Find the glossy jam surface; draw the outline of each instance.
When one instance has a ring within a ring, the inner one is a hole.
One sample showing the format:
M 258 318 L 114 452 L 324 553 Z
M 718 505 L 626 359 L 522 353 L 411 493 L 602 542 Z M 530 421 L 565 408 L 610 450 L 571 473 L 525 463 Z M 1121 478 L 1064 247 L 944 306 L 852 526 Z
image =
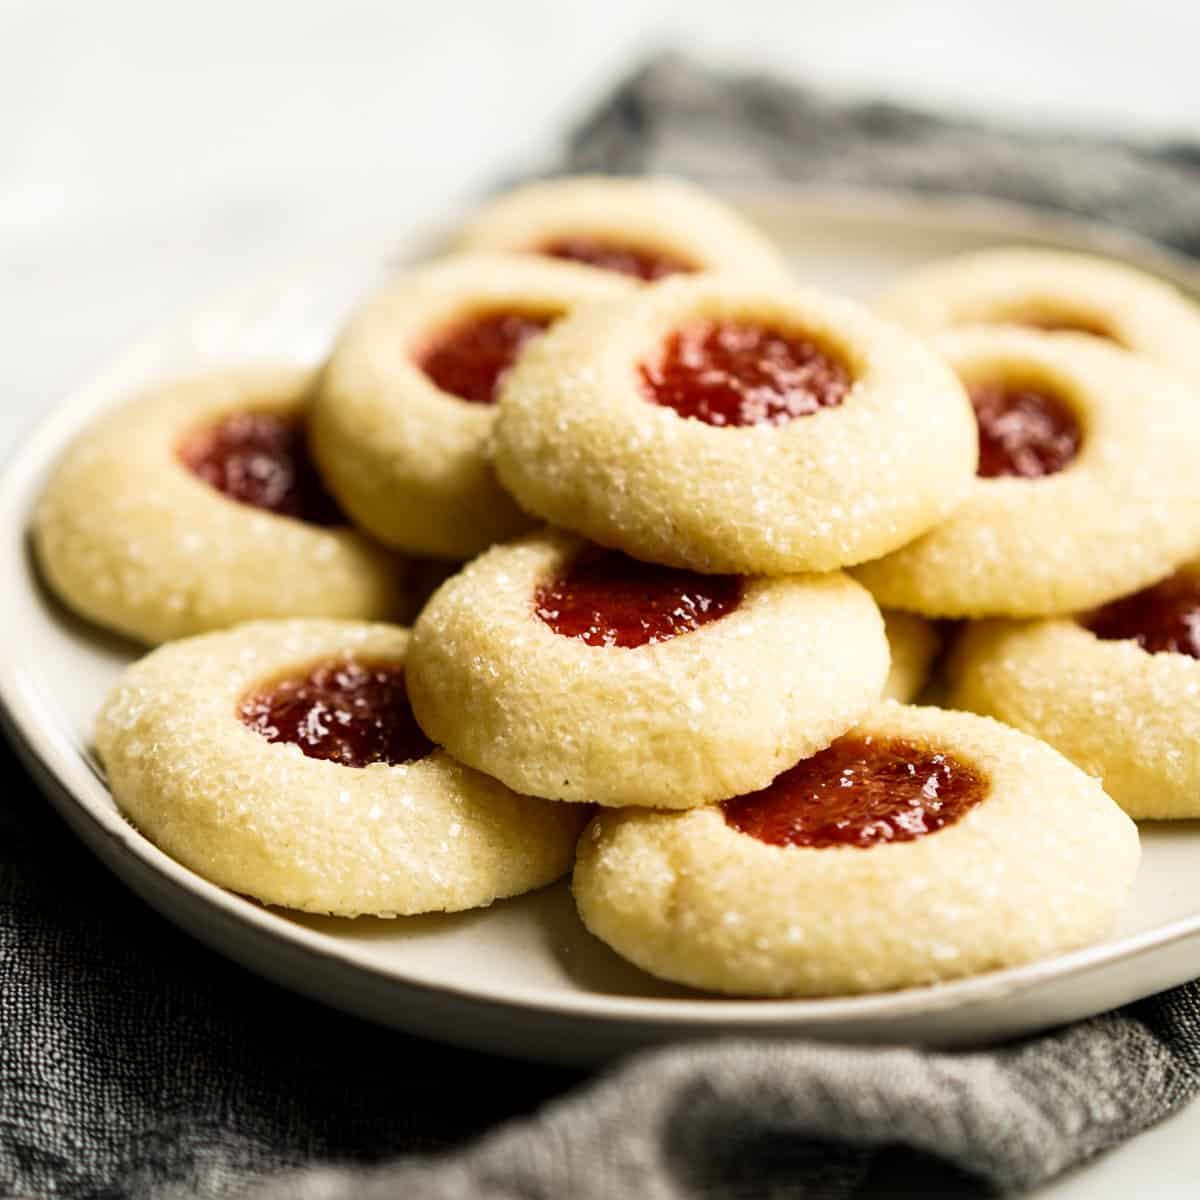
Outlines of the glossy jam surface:
M 242 721 L 269 741 L 295 744 L 309 757 L 336 762 L 349 767 L 363 767 L 377 763 L 400 765 L 426 756 L 434 747 L 417 725 L 408 700 L 402 668 L 347 659 L 320 664 L 301 677 L 282 680 L 243 699 L 239 712 Z
M 987 785 L 982 773 L 949 755 L 905 741 L 849 734 L 837 740 L 828 748 L 788 769 L 763 790 L 727 801 L 722 806 L 726 822 L 736 830 L 771 845 L 822 848 L 841 846 L 867 848 L 883 843 L 915 840 L 956 822 L 986 795 Z
M 632 648 L 665 641 L 716 620 L 734 610 L 742 598 L 744 582 L 741 576 L 713 576 L 640 562 L 615 551 L 588 550 L 576 557 L 564 574 L 539 586 L 535 596 L 535 614 L 559 635 L 583 640 L 587 645 Z
M 1104 640 L 1132 640 L 1149 653 L 1176 652 L 1200 659 L 1200 579 L 1180 575 L 1108 604 L 1083 618 L 1084 626 Z
M 550 316 L 511 312 L 492 312 L 456 324 L 433 340 L 417 358 L 418 365 L 437 387 L 462 399 L 478 404 L 490 404 L 496 401 L 499 388 L 522 348 L 546 330 L 551 322 Z
M 654 281 L 671 275 L 695 272 L 695 267 L 664 252 L 639 248 L 629 245 L 579 236 L 559 238 L 546 244 L 539 251 L 547 256 L 576 262 L 634 277 L 646 281 Z
M 1008 476 L 1035 478 L 1054 474 L 1065 468 L 1077 455 L 1081 442 L 1079 425 L 1069 407 L 1061 400 L 1051 394 L 1033 388 L 981 382 L 970 386 L 969 391 L 979 430 L 979 463 L 977 474 L 985 478 Z
M 230 415 L 215 425 L 192 433 L 180 446 L 177 454 L 185 466 L 201 479 L 234 501 L 310 523 L 327 526 L 346 523 L 334 499 L 327 493 L 309 454 L 304 426 L 300 421 L 266 412 L 249 412 Z
M 672 332 L 654 358 L 640 365 L 641 387 L 647 398 L 680 414 L 716 426 L 779 425 L 841 404 L 853 383 L 847 367 L 811 340 L 774 331 L 757 325 L 730 321 L 701 321 Z

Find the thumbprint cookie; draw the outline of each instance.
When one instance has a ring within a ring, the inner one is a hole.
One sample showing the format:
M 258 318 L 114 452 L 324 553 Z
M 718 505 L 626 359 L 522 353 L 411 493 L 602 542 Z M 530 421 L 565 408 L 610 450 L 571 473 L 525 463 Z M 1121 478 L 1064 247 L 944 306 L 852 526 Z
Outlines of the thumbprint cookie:
M 880 696 L 889 665 L 881 614 L 867 592 L 841 574 L 771 579 L 697 573 L 643 563 L 550 530 L 492 549 L 442 585 L 416 621 L 408 680 L 414 712 L 423 730 L 457 757 L 522 792 L 569 801 L 685 808 L 765 785 L 784 765 L 829 743 Z
M 1200 393 L 1184 377 L 1090 336 L 980 327 L 942 335 L 937 344 L 966 383 L 979 424 L 979 470 L 967 501 L 943 523 L 895 553 L 855 569 L 881 604 L 944 617 L 1057 615 L 1097 606 L 1161 579 L 1200 550 L 1200 425 L 1196 422 Z
M 899 279 L 875 299 L 875 307 L 884 315 L 923 335 L 931 335 L 948 328 L 976 324 L 1006 324 L 1048 331 L 1087 333 L 1173 367 L 1200 382 L 1200 308 L 1172 285 L 1124 264 L 1078 253 L 1018 248 L 1001 248 L 937 261 Z
M 1137 828 L 1092 779 L 1047 745 L 998 723 L 969 714 L 885 703 L 827 748 L 793 765 L 762 790 L 680 814 L 631 809 L 600 813 L 581 837 L 573 886 L 580 915 L 590 931 L 626 958 L 654 975 L 703 989 L 743 996 L 805 996 L 869 992 L 930 984 L 1026 962 L 1092 942 L 1110 932 L 1133 880 L 1139 855 Z
M 985 622 L 969 629 L 952 659 L 953 703 L 992 716 L 1045 740 L 1089 773 L 1100 777 L 1106 790 L 1133 818 L 1200 818 L 1200 608 L 1200 564 L 1192 563 L 1164 581 L 1076 617 L 1032 622 Z
M 883 698 L 907 703 L 915 699 L 929 680 L 933 665 L 941 649 L 941 640 L 934 623 L 916 615 L 897 610 L 883 610 L 882 615 L 889 647 L 891 663 L 888 677 L 883 690 Z
M 573 177 L 537 182 L 505 194 L 478 212 L 461 233 L 457 244 L 465 250 L 513 251 L 590 265 L 642 281 L 651 281 L 673 275 L 714 271 L 782 275 L 786 267 L 780 253 L 763 235 L 721 202 L 692 185 L 669 179 L 602 177 Z
M 976 435 L 968 398 L 952 371 L 919 341 L 848 302 L 802 289 L 710 276 L 659 282 L 622 301 L 579 309 L 528 350 L 503 384 L 494 459 L 500 480 L 529 512 L 638 558 L 707 573 L 787 574 L 860 562 L 901 546 L 951 514 L 970 489 L 976 465 Z
M 351 527 L 326 490 L 308 454 L 303 416 L 312 380 L 310 372 L 287 368 L 240 368 L 156 386 L 85 431 L 56 466 L 37 507 L 33 527 L 34 546 L 45 578 L 68 607 L 98 624 L 150 644 L 262 617 L 314 616 L 372 619 L 393 616 L 403 601 L 403 568 L 395 557 Z
M 579 303 L 628 294 L 632 286 L 618 276 L 575 264 L 510 255 L 463 255 L 410 271 L 368 300 L 338 340 L 320 382 L 310 418 L 313 452 L 338 501 L 364 528 L 386 544 L 414 554 L 447 559 L 468 558 L 493 543 L 529 529 L 532 522 L 497 483 L 490 463 L 489 443 L 496 418 L 495 401 L 500 384 L 526 351 L 552 324 Z
M 95 742 L 117 805 L 130 822 L 166 853 L 212 882 L 271 904 L 319 913 L 386 916 L 472 908 L 548 884 L 569 869 L 580 824 L 580 810 L 514 794 L 503 785 L 460 764 L 426 738 L 412 717 L 403 681 L 410 634 L 400 627 L 358 622 L 295 620 L 258 622 L 164 646 L 131 667 L 109 695 L 99 717 Z

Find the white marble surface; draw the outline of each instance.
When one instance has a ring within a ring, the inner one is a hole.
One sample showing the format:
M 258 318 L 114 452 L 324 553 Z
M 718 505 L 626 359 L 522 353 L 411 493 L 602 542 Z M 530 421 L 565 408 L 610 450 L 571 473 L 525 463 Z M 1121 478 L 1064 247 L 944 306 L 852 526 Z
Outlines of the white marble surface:
M 1055 123 L 1134 133 L 1200 136 L 1200 8 L 1194 0 L 1010 0 L 990 5 L 967 0 L 768 0 L 668 2 L 664 0 L 453 0 L 416 4 L 398 0 L 211 0 L 194 6 L 141 0 L 0 0 L 0 343 L 3 347 L 0 454 L 70 385 L 137 331 L 221 288 L 237 276 L 347 238 L 379 238 L 452 204 L 488 179 L 546 159 L 562 134 L 620 74 L 657 47 L 690 48 L 717 61 L 771 67 L 848 94 L 877 94 L 1028 123 Z M 1194 1198 L 1200 1105 L 1038 1194 L 1044 1200 L 1098 1200 L 1144 1194 L 1165 1200 Z

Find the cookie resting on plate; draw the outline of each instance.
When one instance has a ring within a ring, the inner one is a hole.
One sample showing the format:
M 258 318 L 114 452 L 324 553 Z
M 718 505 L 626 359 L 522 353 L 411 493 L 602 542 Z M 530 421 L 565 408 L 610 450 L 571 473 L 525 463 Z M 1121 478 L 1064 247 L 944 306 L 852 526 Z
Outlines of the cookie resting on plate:
M 462 765 L 426 738 L 413 719 L 403 682 L 410 634 L 398 626 L 354 622 L 299 620 L 254 623 L 164 646 L 130 667 L 108 696 L 97 722 L 96 743 L 116 804 L 133 825 L 170 856 L 216 884 L 272 904 L 318 913 L 388 916 L 478 907 L 549 884 L 569 869 L 583 811 L 514 793 L 495 780 Z
M 528 511 L 634 557 L 708 573 L 786 574 L 828 570 L 880 556 L 910 541 L 951 514 L 971 489 L 976 465 L 976 430 L 965 391 L 950 369 L 921 342 L 848 301 L 794 286 L 717 276 L 662 280 L 625 299 L 577 310 L 529 348 L 501 388 L 494 457 L 499 480 Z
M 796 762 L 765 789 L 718 805 L 675 814 L 632 809 L 598 814 L 581 839 L 573 886 L 580 915 L 592 933 L 651 974 L 706 990 L 745 996 L 809 996 L 869 992 L 935 983 L 1025 962 L 1081 946 L 1109 933 L 1131 885 L 1139 857 L 1137 829 L 1091 778 L 1045 744 L 993 721 L 964 713 L 888 704 L 873 709 L 852 731 L 809 759 Z
M 888 673 L 888 648 L 879 610 L 867 592 L 840 573 L 772 579 L 712 576 L 642 563 L 549 530 L 491 550 L 442 585 L 415 623 L 408 682 L 415 715 L 424 730 L 463 761 L 526 793 L 569 801 L 679 808 L 697 806 L 764 785 L 787 764 L 826 745 L 878 699 Z
M 1064 614 L 1099 605 L 1157 581 L 1200 552 L 1200 392 L 1182 375 L 1088 335 L 980 327 L 941 335 L 936 344 L 968 385 L 979 424 L 979 470 L 964 504 L 938 526 L 892 554 L 854 569 L 882 605 L 943 617 L 1032 616 Z
M 497 413 L 494 404 L 498 387 L 528 344 L 578 304 L 626 294 L 633 286 L 620 276 L 575 264 L 515 255 L 460 255 L 408 271 L 367 300 L 339 336 L 317 388 L 310 419 L 312 450 L 335 496 L 356 521 L 384 543 L 412 554 L 453 559 L 468 558 L 491 544 L 527 530 L 534 523 L 496 482 L 490 460 L 490 440 Z
M 466 223 L 455 244 L 462 250 L 518 252 L 585 264 L 641 281 L 652 281 L 672 275 L 716 271 L 786 278 L 786 265 L 780 252 L 765 236 L 721 202 L 690 183 L 667 179 L 584 176 L 541 181 L 511 191 L 485 206 Z
M 931 335 L 950 328 L 976 324 L 1005 324 L 1049 331 L 1069 331 L 1093 335 L 1174 368 L 1200 384 L 1200 308 L 1174 286 L 1127 265 L 1085 254 L 1025 248 L 999 248 L 937 261 L 900 278 L 876 297 L 873 305 L 883 315 L 921 334 Z
M 403 562 L 350 526 L 325 489 L 309 457 L 303 420 L 312 373 L 291 368 L 245 367 L 157 385 L 84 430 L 56 466 L 36 507 L 32 540 L 43 575 L 67 606 L 98 624 L 150 644 L 232 625 L 251 618 L 301 616 L 375 619 L 395 616 L 404 602 Z
M 989 714 L 1048 742 L 1089 773 L 1100 777 L 1106 790 L 1133 818 L 1200 818 L 1200 608 L 1200 564 L 1192 563 L 1159 584 L 1076 617 L 1032 622 L 985 622 L 967 630 L 952 659 L 953 702 L 958 706 Z

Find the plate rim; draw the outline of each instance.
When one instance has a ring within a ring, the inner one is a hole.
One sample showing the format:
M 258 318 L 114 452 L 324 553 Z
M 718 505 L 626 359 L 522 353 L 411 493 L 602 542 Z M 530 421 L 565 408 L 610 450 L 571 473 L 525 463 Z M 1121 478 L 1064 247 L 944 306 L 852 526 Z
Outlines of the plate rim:
M 357 943 L 344 943 L 209 882 L 166 855 L 122 817 L 90 758 L 61 724 L 39 717 L 35 686 L 25 679 L 25 665 L 16 654 L 0 656 L 0 723 L 34 780 L 82 842 L 127 886 L 133 886 L 76 825 L 80 818 L 101 838 L 171 889 L 216 910 L 243 933 L 402 987 L 493 1006 L 613 1024 L 664 1023 L 685 1032 L 720 1025 L 742 1033 L 794 1023 L 810 1031 L 822 1024 L 922 1016 L 1021 995 L 1050 980 L 1074 978 L 1200 936 L 1200 901 L 1195 914 L 1052 957 L 963 979 L 896 991 L 824 998 L 735 999 L 706 995 L 666 998 L 548 990 L 537 985 L 488 985 L 434 977 L 427 970 L 380 963 Z M 116 402 L 112 381 L 128 375 L 162 336 L 287 271 L 309 274 L 334 256 L 368 266 L 395 260 L 397 243 L 406 247 L 441 244 L 443 228 L 425 226 L 400 237 L 306 255 L 238 280 L 204 303 L 168 317 L 105 360 L 18 441 L 0 469 L 0 555 L 16 550 L 22 569 L 11 590 L 0 588 L 0 618 L 14 618 L 15 597 L 38 582 L 28 547 L 27 526 L 37 486 L 54 459 L 89 416 Z M 928 229 L 949 224 L 962 231 L 996 233 L 997 241 L 1032 237 L 1110 254 L 1154 271 L 1193 292 L 1200 292 L 1200 262 L 1121 229 L 1002 201 L 920 196 L 884 191 L 784 187 L 725 191 L 729 200 L 750 211 L 791 205 L 820 220 L 885 220 Z M 105 804 L 72 780 L 81 770 L 109 803 Z M 176 915 L 143 898 L 175 925 Z

